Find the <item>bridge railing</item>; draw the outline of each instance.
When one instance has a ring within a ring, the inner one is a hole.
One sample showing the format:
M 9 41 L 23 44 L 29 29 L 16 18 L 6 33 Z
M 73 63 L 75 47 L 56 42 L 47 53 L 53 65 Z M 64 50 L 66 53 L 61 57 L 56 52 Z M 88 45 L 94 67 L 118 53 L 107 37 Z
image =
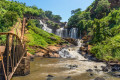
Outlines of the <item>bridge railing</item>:
M 24 56 L 26 56 L 26 51 L 25 46 L 23 42 L 21 40 L 16 34 L 10 33 L 0 33 L 0 63 L 1 61 L 0 65 L 0 69 L 1 67 L 0 72 L 0 76 L 2 76 L 0 80 L 10 80 L 12 77 L 14 73 L 21 61 Z

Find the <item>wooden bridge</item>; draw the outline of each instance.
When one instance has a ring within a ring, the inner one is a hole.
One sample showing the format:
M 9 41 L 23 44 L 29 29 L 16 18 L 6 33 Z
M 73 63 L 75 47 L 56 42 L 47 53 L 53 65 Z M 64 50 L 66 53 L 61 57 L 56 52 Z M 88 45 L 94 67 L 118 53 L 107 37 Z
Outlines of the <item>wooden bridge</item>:
M 21 37 L 20 37 L 16 34 L 10 32 L 6 33 L 0 33 L 0 80 L 10 80 L 20 64 L 23 58 L 26 57 L 27 53 L 25 45 L 24 41 L 23 43 L 24 39 L 23 41 L 24 38 L 23 38 L 25 30 L 24 27 L 25 29 L 25 17 L 23 20 L 23 24 L 21 30 Z

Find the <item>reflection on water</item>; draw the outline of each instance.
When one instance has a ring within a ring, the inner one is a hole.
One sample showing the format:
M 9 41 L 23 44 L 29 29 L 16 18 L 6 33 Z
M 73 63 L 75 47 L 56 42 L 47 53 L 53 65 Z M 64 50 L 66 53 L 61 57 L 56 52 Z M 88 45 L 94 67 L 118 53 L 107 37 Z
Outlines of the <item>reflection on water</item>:
M 70 59 L 54 58 L 34 58 L 36 59 L 32 62 L 31 63 L 31 73 L 29 75 L 25 76 L 17 77 L 15 77 L 11 80 L 95 80 L 93 79 L 97 77 L 101 77 L 101 76 L 105 78 L 107 80 L 120 80 L 120 78 L 118 78 L 112 77 L 106 74 L 103 74 L 99 72 L 100 73 L 93 73 L 85 72 L 87 71 L 82 69 L 87 69 L 90 67 L 83 67 L 86 65 L 82 64 L 86 62 L 87 61 L 81 61 L 74 59 Z M 70 68 L 70 65 L 76 65 L 78 66 L 74 68 Z M 48 79 L 47 76 L 50 75 L 55 76 Z M 99 65 L 100 63 L 97 64 L 97 63 L 94 65 Z M 88 61 L 87 63 L 89 63 Z

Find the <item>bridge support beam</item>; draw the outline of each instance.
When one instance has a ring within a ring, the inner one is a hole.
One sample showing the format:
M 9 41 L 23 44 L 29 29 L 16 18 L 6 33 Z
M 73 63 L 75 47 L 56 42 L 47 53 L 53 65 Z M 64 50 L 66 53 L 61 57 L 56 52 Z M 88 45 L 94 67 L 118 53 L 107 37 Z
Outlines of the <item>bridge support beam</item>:
M 28 57 L 24 57 L 16 70 L 14 74 L 16 76 L 24 76 L 30 74 L 30 58 Z

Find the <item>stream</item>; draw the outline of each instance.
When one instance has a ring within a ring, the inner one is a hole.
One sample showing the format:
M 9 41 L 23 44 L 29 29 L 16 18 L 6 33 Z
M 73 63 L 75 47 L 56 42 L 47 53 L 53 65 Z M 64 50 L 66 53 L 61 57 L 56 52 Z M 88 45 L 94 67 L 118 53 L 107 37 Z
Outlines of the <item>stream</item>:
M 114 77 L 110 75 L 109 74 L 102 71 L 102 67 L 100 66 L 105 66 L 107 65 L 101 62 L 95 62 L 87 59 L 82 56 L 79 52 L 79 47 L 83 45 L 80 42 L 78 46 L 68 47 L 70 48 L 65 48 L 59 51 L 59 53 L 62 58 L 46 58 L 36 57 L 33 62 L 32 60 L 30 67 L 31 65 L 31 70 L 30 74 L 26 76 L 21 76 L 15 77 L 14 76 L 12 80 L 93 80 L 97 77 L 101 77 L 105 79 L 106 80 L 120 80 L 120 78 Z

